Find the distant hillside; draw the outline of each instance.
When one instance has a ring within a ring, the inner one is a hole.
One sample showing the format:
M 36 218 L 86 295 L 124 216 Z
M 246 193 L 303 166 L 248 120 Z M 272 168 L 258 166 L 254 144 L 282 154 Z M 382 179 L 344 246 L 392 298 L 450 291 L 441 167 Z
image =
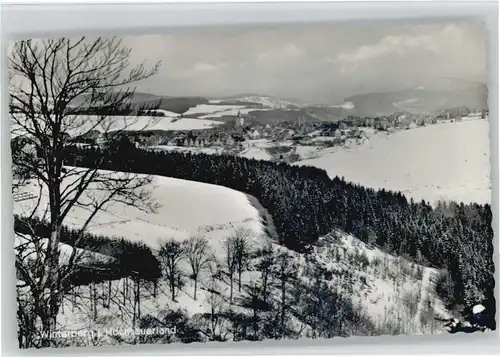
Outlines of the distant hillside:
M 139 92 L 135 92 L 131 102 L 132 106 L 138 109 L 145 106 L 148 107 L 159 105 L 159 109 L 181 114 L 185 112 L 190 108 L 200 104 L 207 104 L 209 103 L 208 99 L 201 97 L 175 97 L 163 96 Z M 84 101 L 84 97 L 81 97 L 73 101 L 73 105 L 78 106 Z
M 397 92 L 373 93 L 352 96 L 345 99 L 345 102 L 352 102 L 354 115 L 363 116 L 386 115 L 401 111 L 405 111 L 413 113 L 433 112 L 439 110 L 463 106 L 473 109 L 487 109 L 488 90 L 486 85 L 481 84 L 466 86 L 457 86 L 453 89 L 441 87 L 442 88 L 429 88 L 425 86 L 421 86 Z
M 311 115 L 304 109 L 258 109 L 250 111 L 246 114 L 246 118 L 257 124 L 266 124 L 286 122 L 292 122 L 300 120 L 306 123 L 314 122 L 318 122 L 319 119 Z M 204 118 L 226 122 L 233 121 L 236 117 L 233 115 L 222 115 L 212 118 L 209 114 Z
M 181 114 L 185 112 L 190 108 L 195 106 L 199 104 L 207 104 L 209 103 L 208 99 L 201 97 L 175 97 L 161 96 L 144 93 L 135 93 L 131 103 L 138 105 L 136 106 L 139 107 L 144 105 L 148 106 L 160 102 L 159 109 L 167 110 L 173 112 Z
M 339 106 L 334 106 L 319 105 L 315 106 L 308 106 L 304 108 L 308 115 L 312 116 L 318 120 L 325 121 L 336 121 L 340 120 L 346 116 L 353 114 L 353 111 Z
M 211 98 L 210 102 L 229 105 L 229 104 L 236 105 L 245 105 L 248 107 L 252 107 L 268 109 L 296 109 L 304 107 L 308 105 L 306 102 L 299 100 L 260 94 L 239 94 L 232 96 L 215 98 Z

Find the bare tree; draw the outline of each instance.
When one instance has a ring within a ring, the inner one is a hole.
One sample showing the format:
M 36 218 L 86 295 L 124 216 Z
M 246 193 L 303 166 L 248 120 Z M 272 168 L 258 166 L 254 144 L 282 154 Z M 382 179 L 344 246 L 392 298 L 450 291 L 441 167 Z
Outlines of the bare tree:
M 234 249 L 236 264 L 236 268 L 238 275 L 238 291 L 242 292 L 241 291 L 241 284 L 242 274 L 248 267 L 250 262 L 251 252 L 250 238 L 251 238 L 253 233 L 249 230 L 241 227 L 235 231 L 234 240 Z
M 281 299 L 280 303 L 279 324 L 278 329 L 280 338 L 284 338 L 286 331 L 286 324 L 288 316 L 288 310 L 289 302 L 287 297 L 288 289 L 288 284 L 296 278 L 297 268 L 293 261 L 293 258 L 287 253 L 282 253 L 277 257 L 276 261 L 276 265 L 274 267 L 274 273 L 279 282 Z
M 157 73 L 159 63 L 148 69 L 142 64 L 133 67 L 129 60 L 131 50 L 123 45 L 121 40 L 116 38 L 105 38 L 88 39 L 84 37 L 77 39 L 63 38 L 44 40 L 22 40 L 12 44 L 8 56 L 11 132 L 13 137 L 23 135 L 35 149 L 37 155 L 13 155 L 13 167 L 31 177 L 40 186 L 40 195 L 47 196 L 47 202 L 40 200 L 30 207 L 32 213 L 26 212 L 26 216 L 48 216 L 50 236 L 25 235 L 22 244 L 30 244 L 38 253 L 26 260 L 16 255 L 16 267 L 21 280 L 28 288 L 30 297 L 45 336 L 54 331 L 62 295 L 69 286 L 66 282 L 78 261 L 75 248 L 63 266 L 60 265 L 60 253 L 61 229 L 69 213 L 78 207 L 85 216 L 80 225 L 81 237 L 96 214 L 117 202 L 148 210 L 152 209 L 152 201 L 145 187 L 150 181 L 149 177 L 126 173 L 120 175 L 98 172 L 97 168 L 63 168 L 65 148 L 69 136 L 82 135 L 94 129 L 118 135 L 132 123 L 127 119 L 122 119 L 124 125 L 120 124 L 118 119 L 108 115 L 118 112 L 127 116 L 134 110 L 131 100 L 134 94 L 134 84 Z M 41 346 L 50 346 L 50 338 L 43 338 Z M 78 114 L 84 112 L 98 114 L 91 117 L 83 117 Z M 40 239 L 46 239 L 46 244 L 41 246 Z M 40 269 L 32 269 L 33 261 Z
M 270 276 L 272 272 L 273 266 L 275 262 L 275 253 L 271 244 L 268 245 L 259 250 L 258 254 L 260 258 L 259 262 L 257 264 L 257 268 L 261 273 L 262 287 L 261 285 L 262 299 L 267 303 L 268 295 L 268 288 Z
M 233 279 L 237 268 L 236 249 L 236 240 L 234 236 L 230 236 L 225 239 L 223 243 L 225 251 L 225 267 L 226 267 L 229 280 L 230 288 L 230 304 L 232 304 L 233 298 L 233 287 L 234 289 Z
M 172 301 L 175 301 L 176 295 L 176 290 L 179 286 L 180 280 L 183 274 L 180 264 L 182 260 L 185 256 L 185 251 L 181 243 L 175 240 L 171 240 L 162 245 L 159 251 L 159 256 L 170 287 Z
M 184 247 L 187 259 L 190 265 L 192 272 L 192 277 L 194 281 L 194 293 L 193 297 L 195 301 L 197 298 L 197 285 L 200 272 L 209 268 L 210 262 L 214 259 L 209 246 L 208 241 L 204 238 L 200 236 L 191 236 L 188 240 L 184 242 Z
M 208 293 L 205 299 L 204 303 L 207 307 L 209 311 L 203 314 L 204 320 L 208 321 L 208 328 L 206 334 L 211 341 L 221 341 L 225 340 L 224 325 L 224 318 L 223 314 L 224 304 L 224 299 L 218 289 L 216 269 L 217 270 L 216 264 L 211 264 L 209 268 L 211 272 L 209 282 L 207 287 Z

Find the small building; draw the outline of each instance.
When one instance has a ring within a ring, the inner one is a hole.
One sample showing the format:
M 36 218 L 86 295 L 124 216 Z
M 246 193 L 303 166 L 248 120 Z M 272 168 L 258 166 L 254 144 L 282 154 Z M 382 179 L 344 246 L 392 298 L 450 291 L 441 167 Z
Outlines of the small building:
M 377 123 L 377 129 L 382 130 L 388 130 L 390 126 L 390 124 L 388 120 L 384 119 Z

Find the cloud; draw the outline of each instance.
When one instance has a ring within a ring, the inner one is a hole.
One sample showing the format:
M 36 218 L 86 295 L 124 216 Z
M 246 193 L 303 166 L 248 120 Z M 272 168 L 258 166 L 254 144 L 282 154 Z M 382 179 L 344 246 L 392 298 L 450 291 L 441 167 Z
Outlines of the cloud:
M 226 68 L 230 65 L 226 62 L 213 63 L 201 62 L 197 62 L 190 68 L 186 69 L 177 71 L 170 74 L 170 78 L 190 78 L 200 76 L 213 74 L 218 71 Z
M 425 51 L 435 53 L 439 52 L 439 47 L 435 37 L 430 35 L 389 35 L 384 37 L 376 43 L 372 45 L 364 45 L 351 52 L 344 52 L 339 54 L 336 61 L 341 64 L 354 64 L 354 65 L 375 60 L 382 57 L 387 57 L 393 55 L 397 55 L 401 56 L 416 51 Z
M 422 25 L 402 30 L 395 28 L 376 39 L 369 42 L 361 43 L 348 49 L 344 49 L 335 56 L 326 57 L 324 61 L 341 77 L 372 87 L 377 86 L 386 90 L 393 90 L 397 87 L 418 85 L 422 81 L 445 75 L 450 77 L 465 78 L 471 77 L 475 80 L 484 80 L 487 74 L 486 63 L 486 45 L 480 41 L 485 37 L 479 26 L 462 26 L 458 24 L 444 24 L 440 26 L 426 26 Z
M 199 62 L 197 63 L 196 63 L 192 70 L 192 71 L 197 72 L 211 72 L 216 70 L 217 68 L 217 66 L 207 63 Z
M 347 96 L 363 92 L 396 90 L 419 85 L 433 78 L 444 76 L 474 80 L 482 80 L 487 77 L 486 56 L 486 34 L 483 27 L 476 22 L 457 21 L 426 24 L 397 24 L 386 22 L 373 25 L 362 25 L 351 23 L 312 24 L 271 28 L 255 27 L 216 29 L 200 29 L 161 35 L 129 37 L 123 41 L 132 48 L 132 63 L 139 63 L 146 58 L 150 63 L 161 59 L 162 65 L 158 74 L 142 84 L 145 91 L 170 95 L 224 96 L 239 93 L 254 92 L 301 99 L 313 102 L 336 102 Z
M 276 49 L 272 49 L 266 52 L 258 54 L 257 58 L 257 62 L 266 64 L 267 63 L 272 63 L 281 62 L 289 60 L 293 60 L 297 59 L 302 56 L 303 52 L 302 50 L 292 43 L 288 43 Z

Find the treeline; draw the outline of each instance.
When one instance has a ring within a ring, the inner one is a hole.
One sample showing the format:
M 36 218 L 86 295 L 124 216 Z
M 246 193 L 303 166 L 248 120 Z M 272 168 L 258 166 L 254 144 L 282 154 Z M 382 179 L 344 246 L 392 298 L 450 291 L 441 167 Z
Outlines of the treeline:
M 374 244 L 396 254 L 411 257 L 420 263 L 448 270 L 446 288 L 441 289 L 450 306 L 462 306 L 469 308 L 478 303 L 483 303 L 491 313 L 492 321 L 495 313 L 492 215 L 490 205 L 443 203 L 434 209 L 426 201 L 419 202 L 409 201 L 399 192 L 372 189 L 347 182 L 342 178 L 330 179 L 324 170 L 312 167 L 301 167 L 224 155 L 213 155 L 167 152 L 148 152 L 125 145 L 126 149 L 115 148 L 112 152 L 98 149 L 69 148 L 64 161 L 69 165 L 91 167 L 98 167 L 102 169 L 160 175 L 220 185 L 247 193 L 257 198 L 273 217 L 277 232 L 282 244 L 295 251 L 304 251 L 321 236 L 327 234 L 334 228 L 339 228 L 354 235 L 365 242 Z
M 73 247 L 84 249 L 88 251 L 102 254 L 117 259 L 117 264 L 106 264 L 105 269 L 97 270 L 86 267 L 80 267 L 74 271 L 71 281 L 76 285 L 87 284 L 95 281 L 114 280 L 129 276 L 138 277 L 146 280 L 153 281 L 161 277 L 161 268 L 160 263 L 150 248 L 141 243 L 131 242 L 119 237 L 108 237 L 79 231 L 63 226 L 61 230 L 60 241 Z M 50 237 L 50 231 L 49 222 L 42 220 L 37 217 L 27 218 L 14 215 L 14 231 L 23 234 L 34 235 L 38 237 Z

